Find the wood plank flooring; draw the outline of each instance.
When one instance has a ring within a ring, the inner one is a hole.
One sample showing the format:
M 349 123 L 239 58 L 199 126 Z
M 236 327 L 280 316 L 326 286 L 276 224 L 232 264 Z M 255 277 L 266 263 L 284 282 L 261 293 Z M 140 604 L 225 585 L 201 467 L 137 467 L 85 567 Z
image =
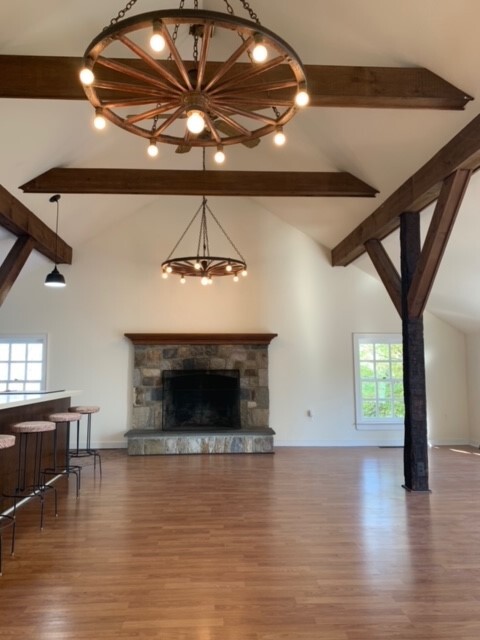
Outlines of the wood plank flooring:
M 279 448 L 275 455 L 239 455 L 127 457 L 123 451 L 103 452 L 103 481 L 94 478 L 91 464 L 83 469 L 81 498 L 75 499 L 74 480 L 58 482 L 60 517 L 56 520 L 49 502 L 44 532 L 38 531 L 38 503 L 19 513 L 16 556 L 8 555 L 8 537 L 4 536 L 4 574 L 0 581 L 0 637 L 4 640 L 156 640 L 477 640 L 480 636 L 480 450 L 442 447 L 430 449 L 431 494 L 407 494 L 403 489 L 402 448 L 319 449 Z

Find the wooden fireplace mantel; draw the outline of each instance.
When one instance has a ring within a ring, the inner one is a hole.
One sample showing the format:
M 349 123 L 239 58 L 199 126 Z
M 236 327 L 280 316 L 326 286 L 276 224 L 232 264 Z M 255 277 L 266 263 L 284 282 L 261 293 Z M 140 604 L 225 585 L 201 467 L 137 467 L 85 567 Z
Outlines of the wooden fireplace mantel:
M 259 344 L 268 345 L 279 334 L 273 333 L 237 333 L 233 334 L 225 333 L 124 333 L 125 337 L 129 339 L 134 345 L 172 345 L 187 344 L 191 345 L 200 344 Z

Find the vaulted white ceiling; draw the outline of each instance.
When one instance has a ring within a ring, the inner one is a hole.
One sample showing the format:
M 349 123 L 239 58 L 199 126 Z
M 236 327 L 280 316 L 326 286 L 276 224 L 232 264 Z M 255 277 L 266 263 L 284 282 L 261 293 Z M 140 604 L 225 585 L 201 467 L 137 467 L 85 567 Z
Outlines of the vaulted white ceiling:
M 474 98 L 463 111 L 338 108 L 307 108 L 287 126 L 288 144 L 279 151 L 265 138 L 257 148 L 229 147 L 225 169 L 331 171 L 348 171 L 380 191 L 375 199 L 347 198 L 257 198 L 262 206 L 331 249 L 480 112 L 480 39 L 477 32 L 480 21 L 479 0 L 303 0 L 252 0 L 251 4 L 263 24 L 281 36 L 296 50 L 305 64 L 426 67 Z M 186 155 L 177 155 L 170 145 L 161 148 L 159 157 L 153 162 L 145 156 L 144 141 L 112 127 L 101 136 L 91 129 L 91 108 L 87 102 L 2 99 L 0 103 L 0 183 L 50 226 L 54 224 L 52 207 L 44 194 L 23 194 L 17 187 L 52 167 L 100 167 L 178 169 L 201 169 L 201 152 L 197 149 Z M 81 56 L 88 43 L 126 3 L 108 0 L 96 3 L 67 0 L 25 0 L 5 6 L 0 23 L 0 54 Z M 473 177 L 426 308 L 467 332 L 480 330 L 480 289 L 477 276 L 480 270 L 478 201 L 480 194 L 480 178 Z M 156 196 L 66 195 L 62 202 L 62 237 L 73 247 L 154 200 Z M 178 7 L 178 0 L 139 0 L 131 13 Z M 198 3 L 204 9 L 223 10 L 221 0 Z M 356 260 L 356 265 L 374 273 L 367 256 Z M 398 240 L 391 236 L 386 244 L 394 256 L 398 251 Z M 429 219 L 429 211 L 422 213 L 423 227 Z M 230 0 L 237 11 L 239 0 Z

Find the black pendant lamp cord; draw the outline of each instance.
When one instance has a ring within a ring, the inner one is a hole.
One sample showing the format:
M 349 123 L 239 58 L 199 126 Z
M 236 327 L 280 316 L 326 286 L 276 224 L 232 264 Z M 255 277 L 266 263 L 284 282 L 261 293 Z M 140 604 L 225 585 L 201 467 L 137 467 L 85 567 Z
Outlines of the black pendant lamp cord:
M 59 213 L 59 201 L 61 196 L 59 194 L 55 194 L 48 200 L 51 202 L 55 202 L 56 204 L 56 218 L 55 241 L 55 266 L 57 266 L 58 262 L 58 235 Z

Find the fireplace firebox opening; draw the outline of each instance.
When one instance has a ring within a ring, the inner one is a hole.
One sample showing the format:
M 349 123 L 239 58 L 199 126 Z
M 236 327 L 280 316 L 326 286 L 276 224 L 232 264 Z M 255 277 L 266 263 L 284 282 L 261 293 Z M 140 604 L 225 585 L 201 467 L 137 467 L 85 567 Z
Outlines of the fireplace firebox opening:
M 240 370 L 201 370 L 164 370 L 162 375 L 163 389 L 163 431 L 221 431 L 241 428 L 240 407 Z

